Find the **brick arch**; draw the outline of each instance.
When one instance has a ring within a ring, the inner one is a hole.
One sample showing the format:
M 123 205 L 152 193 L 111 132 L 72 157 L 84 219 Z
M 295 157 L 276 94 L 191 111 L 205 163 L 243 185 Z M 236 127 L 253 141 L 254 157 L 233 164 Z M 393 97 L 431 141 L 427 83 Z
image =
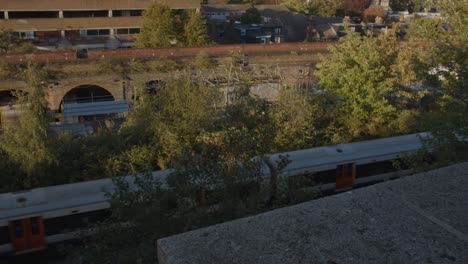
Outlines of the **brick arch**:
M 103 85 L 102 83 L 94 82 L 81 82 L 79 83 L 75 83 L 71 85 L 66 86 L 61 89 L 57 89 L 54 93 L 53 98 L 50 98 L 50 101 L 53 101 L 53 107 L 50 108 L 54 110 L 59 110 L 59 108 L 62 102 L 64 97 L 71 91 L 81 86 L 96 86 L 108 92 L 109 93 L 116 99 L 119 97 L 116 93 L 115 88 L 113 89 L 109 89 L 107 85 Z

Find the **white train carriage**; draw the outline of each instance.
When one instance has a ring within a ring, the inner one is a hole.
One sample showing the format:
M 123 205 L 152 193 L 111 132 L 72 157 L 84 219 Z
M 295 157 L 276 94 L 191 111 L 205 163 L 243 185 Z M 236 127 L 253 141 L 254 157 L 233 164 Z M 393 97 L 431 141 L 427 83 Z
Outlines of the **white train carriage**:
M 47 244 L 59 242 L 73 238 L 74 233 L 69 231 L 83 226 L 88 222 L 95 221 L 106 217 L 110 206 L 105 193 L 112 192 L 114 186 L 110 178 L 91 181 L 33 189 L 26 191 L 0 194 L 0 253 L 12 252 L 19 254 L 44 248 Z M 274 162 L 279 159 L 280 155 L 287 156 L 291 162 L 282 172 L 282 176 L 291 176 L 303 174 L 314 174 L 318 182 L 327 184 L 332 188 L 339 191 L 351 188 L 356 184 L 356 178 L 364 180 L 374 177 L 394 168 L 390 162 L 401 157 L 406 153 L 411 153 L 421 148 L 420 137 L 428 137 L 428 133 L 421 133 L 403 136 L 373 140 L 273 154 L 268 157 Z M 153 177 L 163 182 L 171 170 L 153 172 Z M 133 184 L 132 175 L 125 178 L 129 184 Z M 263 166 L 263 171 L 268 174 L 267 166 Z
M 405 154 L 409 154 L 413 153 L 421 148 L 421 138 L 428 138 L 430 133 L 418 133 L 408 135 L 393 137 L 329 146 L 273 154 L 269 156 L 272 161 L 276 162 L 280 156 L 288 156 L 290 162 L 286 168 L 282 171 L 282 176 L 291 176 L 305 174 L 315 174 L 319 181 L 323 183 L 335 182 L 335 186 L 336 190 L 342 190 L 353 187 L 356 178 L 362 178 L 387 172 L 393 168 L 392 162 L 397 159 L 402 158 Z
M 11 252 L 19 254 L 42 249 L 48 244 L 72 239 L 75 235 L 72 231 L 84 226 L 89 222 L 93 222 L 105 218 L 110 205 L 106 196 L 106 192 L 112 192 L 114 185 L 110 178 L 41 188 L 24 191 L 0 194 L 0 254 Z M 153 178 L 164 181 L 170 170 L 153 172 Z M 126 176 L 126 180 L 129 184 L 133 184 L 132 176 Z

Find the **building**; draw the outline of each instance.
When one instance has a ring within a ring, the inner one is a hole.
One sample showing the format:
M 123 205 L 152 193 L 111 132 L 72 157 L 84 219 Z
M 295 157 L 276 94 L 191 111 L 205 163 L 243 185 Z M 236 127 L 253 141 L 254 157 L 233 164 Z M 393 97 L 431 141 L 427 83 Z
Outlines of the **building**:
M 381 6 L 387 9 L 391 8 L 390 7 L 390 0 L 372 0 L 371 3 L 371 5 L 376 5 Z
M 130 46 L 134 44 L 135 36 L 139 33 L 142 13 L 145 8 L 150 4 L 152 0 L 46 0 L 9 0 L 0 2 L 0 28 L 17 31 L 21 38 L 31 40 L 35 45 L 48 49 L 60 47 L 89 48 L 113 48 Z M 173 0 L 166 3 L 173 9 L 193 9 L 198 10 L 200 6 L 200 0 Z
M 278 25 L 258 24 L 239 24 L 234 26 L 234 27 L 238 32 L 241 43 L 250 43 L 255 44 L 262 43 L 260 44 L 281 43 L 284 41 L 284 36 L 281 31 L 282 27 Z

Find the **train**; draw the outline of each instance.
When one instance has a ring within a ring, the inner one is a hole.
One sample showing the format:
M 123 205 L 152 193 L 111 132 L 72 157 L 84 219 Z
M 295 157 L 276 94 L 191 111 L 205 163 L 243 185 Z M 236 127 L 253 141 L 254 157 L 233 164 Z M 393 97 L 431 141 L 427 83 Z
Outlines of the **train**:
M 106 193 L 112 192 L 116 188 L 110 178 L 97 180 L 39 188 L 23 191 L 0 194 L 0 254 L 21 254 L 46 248 L 50 244 L 59 243 L 75 238 L 77 230 L 84 227 L 87 223 L 103 219 L 109 215 L 110 204 Z M 321 190 L 332 190 L 336 192 L 351 189 L 357 186 L 374 182 L 401 175 L 401 171 L 395 169 L 393 162 L 419 150 L 422 146 L 421 139 L 430 137 L 429 133 L 418 133 L 408 135 L 307 149 L 272 154 L 267 156 L 273 163 L 285 156 L 291 162 L 281 171 L 281 175 L 285 177 L 308 174 L 314 175 L 314 180 L 322 183 L 317 187 Z M 172 170 L 165 170 L 152 172 L 152 178 L 163 183 Z M 135 176 L 125 176 L 124 180 L 131 184 Z M 268 174 L 268 166 L 262 166 L 264 174 Z

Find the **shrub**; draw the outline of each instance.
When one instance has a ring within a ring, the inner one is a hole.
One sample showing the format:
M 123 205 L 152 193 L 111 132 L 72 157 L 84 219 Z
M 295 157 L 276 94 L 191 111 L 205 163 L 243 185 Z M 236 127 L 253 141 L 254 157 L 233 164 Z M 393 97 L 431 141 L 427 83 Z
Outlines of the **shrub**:
M 167 72 L 171 71 L 178 70 L 181 68 L 175 60 L 171 58 L 165 57 L 161 57 L 161 58 L 152 62 L 151 62 L 149 67 L 152 71 L 157 72 Z
M 209 56 L 206 52 L 201 52 L 197 54 L 194 60 L 193 65 L 198 69 L 207 69 L 215 67 L 215 63 L 214 62 Z

